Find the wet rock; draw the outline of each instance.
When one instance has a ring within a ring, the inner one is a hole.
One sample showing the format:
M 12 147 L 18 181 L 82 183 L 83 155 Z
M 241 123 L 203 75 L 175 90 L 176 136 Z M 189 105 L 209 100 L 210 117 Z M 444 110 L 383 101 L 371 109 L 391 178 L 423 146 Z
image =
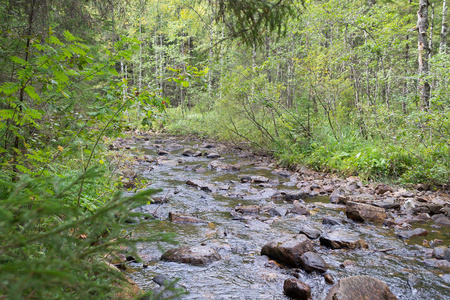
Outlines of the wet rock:
M 425 223 L 431 220 L 431 219 L 428 213 L 420 213 L 420 214 L 412 218 L 409 222 L 410 223 Z
M 259 214 L 260 212 L 260 207 L 256 205 L 250 205 L 246 206 L 237 206 L 234 210 L 242 214 L 247 215 L 252 215 Z
M 269 178 L 262 176 L 251 176 L 251 182 L 256 183 L 265 183 L 269 182 Z
M 356 266 L 356 263 L 354 261 L 350 260 L 345 260 L 341 265 L 340 263 L 340 267 L 343 268 L 351 267 Z
M 443 274 L 441 278 L 442 278 L 445 283 L 450 285 L 450 274 Z
M 354 195 L 348 196 L 346 198 L 347 202 L 353 202 L 360 203 L 371 204 L 376 201 L 376 197 L 370 194 L 356 194 L 358 195 Z
M 206 143 L 204 144 L 200 147 L 208 149 L 213 148 L 215 148 L 215 145 L 214 144 Z
M 300 230 L 300 234 L 305 234 L 308 238 L 312 239 L 316 239 L 320 237 L 321 231 L 312 227 L 308 225 L 304 225 Z
M 430 186 L 426 184 L 421 183 L 416 185 L 417 190 L 422 191 L 428 191 L 430 188 Z
M 333 249 L 349 249 L 368 248 L 368 244 L 355 233 L 350 232 L 345 230 L 335 230 L 328 233 L 324 234 L 320 237 L 320 244 L 326 247 Z
M 335 283 L 333 277 L 329 274 L 324 274 L 324 278 L 326 283 L 330 285 L 334 285 Z
M 216 188 L 214 184 L 207 183 L 203 181 L 193 179 L 195 180 L 188 180 L 187 179 L 186 184 L 189 185 L 196 187 L 201 190 L 208 192 L 215 192 L 216 190 Z
M 158 158 L 157 165 L 161 166 L 172 167 L 178 166 L 177 165 L 180 163 L 176 160 L 159 159 Z
M 367 222 L 382 223 L 386 217 L 385 209 L 371 205 L 359 203 L 348 201 L 346 207 L 346 216 L 351 219 L 355 221 L 362 222 L 366 221 Z
M 409 274 L 408 277 L 408 284 L 411 288 L 412 289 L 416 287 L 422 283 L 421 279 L 413 274 Z
M 178 223 L 183 223 L 200 224 L 204 224 L 208 223 L 207 221 L 199 219 L 199 218 L 192 216 L 181 214 L 169 212 L 169 219 L 171 222 Z
M 434 222 L 439 225 L 442 226 L 450 227 L 450 219 L 447 217 L 443 215 L 439 216 L 441 217 L 435 218 L 434 217 Z
M 293 214 L 302 215 L 310 215 L 309 211 L 308 210 L 305 205 L 301 204 L 298 200 L 295 200 L 293 203 L 293 207 L 289 212 Z
M 272 259 L 285 264 L 286 265 L 294 267 L 301 267 L 301 255 L 306 252 L 313 251 L 313 243 L 305 235 L 301 234 L 294 238 L 289 238 L 270 242 L 263 246 L 261 251 L 261 255 L 265 255 Z
M 419 236 L 426 236 L 428 233 L 429 232 L 425 229 L 421 228 L 415 228 L 417 229 L 401 232 L 397 233 L 397 237 L 401 238 L 402 239 L 408 239 Z
M 311 272 L 316 271 L 321 273 L 325 273 L 327 270 L 327 265 L 323 259 L 318 253 L 309 251 L 310 252 L 305 252 L 301 257 L 301 267 L 307 272 Z
M 397 200 L 396 202 L 396 198 L 390 197 L 383 200 L 374 202 L 371 204 L 378 207 L 380 207 L 386 210 L 391 209 L 400 209 L 400 204 Z
M 209 247 L 205 246 L 195 246 L 193 247 L 184 247 L 172 249 L 167 251 L 161 256 L 161 260 L 166 261 L 174 262 L 185 263 L 193 265 L 202 265 L 217 261 L 221 259 L 221 256 L 213 249 Z
M 367 299 L 374 300 L 397 300 L 396 296 L 392 293 L 386 283 L 378 279 L 368 276 L 353 276 L 346 278 L 342 279 L 334 286 L 330 290 L 325 300 L 363 300 Z
M 432 257 L 438 259 L 444 259 L 448 261 L 450 261 L 450 248 L 443 246 L 439 246 L 441 247 L 436 247 L 434 248 L 432 253 Z
M 157 154 L 161 156 L 164 155 L 168 155 L 169 153 L 169 152 L 162 149 L 158 149 L 157 152 Z
M 221 157 L 218 153 L 212 152 L 210 154 L 209 152 L 206 156 L 207 158 L 212 159 L 216 159 Z
M 221 171 L 219 170 L 230 171 L 237 171 L 240 169 L 239 166 L 232 165 L 224 162 L 222 162 L 215 160 L 216 161 L 212 161 L 208 164 L 208 168 L 211 169 Z
M 308 195 L 306 192 L 302 191 L 281 191 L 271 196 L 271 200 L 276 201 L 285 201 L 292 202 L 295 200 L 301 200 L 308 196 Z
M 202 152 L 201 151 L 197 151 L 191 156 L 195 157 L 199 157 L 202 156 Z
M 385 184 L 381 184 L 383 183 L 379 184 L 378 184 L 375 189 L 375 193 L 381 195 L 381 194 L 385 194 L 387 192 L 393 192 L 393 189 L 389 186 Z
M 345 204 L 346 200 L 346 198 L 344 189 L 340 188 L 338 188 L 334 190 L 330 196 L 330 202 L 334 204 Z
M 270 209 L 269 207 L 268 214 L 271 216 L 285 216 L 287 213 L 287 209 L 283 207 L 271 207 Z
M 446 271 L 450 271 L 450 262 L 446 260 L 434 259 L 425 259 L 424 261 L 425 265 L 441 269 Z
M 189 148 L 187 148 L 183 150 L 182 155 L 183 156 L 189 156 L 187 157 L 192 156 L 194 155 L 194 151 L 191 149 Z
M 427 206 L 429 210 L 431 215 L 434 215 L 439 214 L 440 211 L 443 207 L 443 205 L 436 204 L 432 203 L 428 204 L 427 205 Z
M 311 288 L 306 284 L 296 278 L 290 278 L 285 280 L 283 288 L 284 289 L 284 293 L 289 297 L 293 299 L 300 300 L 306 300 L 311 299 Z
M 323 217 L 322 224 L 327 225 L 342 225 L 347 222 L 343 219 L 338 217 L 334 217 L 327 216 Z

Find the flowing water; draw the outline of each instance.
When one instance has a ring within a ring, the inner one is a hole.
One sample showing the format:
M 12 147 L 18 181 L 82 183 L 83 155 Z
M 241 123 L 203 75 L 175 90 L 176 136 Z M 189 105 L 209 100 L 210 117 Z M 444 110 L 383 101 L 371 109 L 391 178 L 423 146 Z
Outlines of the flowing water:
M 325 232 L 331 228 L 321 224 L 323 216 L 338 216 L 345 219 L 343 206 L 330 204 L 327 197 L 304 199 L 312 216 L 287 215 L 282 217 L 274 217 L 264 213 L 235 221 L 230 213 L 239 204 L 264 206 L 273 205 L 281 209 L 289 209 L 293 204 L 281 201 L 273 203 L 271 197 L 275 190 L 295 190 L 295 184 L 290 183 L 290 178 L 276 175 L 273 167 L 257 158 L 230 151 L 221 154 L 221 161 L 233 164 L 241 164 L 240 170 L 234 172 L 210 170 L 206 168 L 211 159 L 204 157 L 185 157 L 180 155 L 185 147 L 195 150 L 215 150 L 201 148 L 201 142 L 194 140 L 182 140 L 171 137 L 154 137 L 147 141 L 136 141 L 132 146 L 134 155 L 145 154 L 157 158 L 155 144 L 162 148 L 175 142 L 182 147 L 171 151 L 166 157 L 173 160 L 183 159 L 182 163 L 174 167 L 162 166 L 151 163 L 135 165 L 137 173 L 151 182 L 150 188 L 162 189 L 158 196 L 167 196 L 171 202 L 162 204 L 151 204 L 141 207 L 143 211 L 155 214 L 161 221 L 141 224 L 134 236 L 146 236 L 156 232 L 175 232 L 179 245 L 145 243 L 138 245 L 139 253 L 149 266 L 145 268 L 140 263 L 129 263 L 127 275 L 146 291 L 158 287 L 151 279 L 160 274 L 180 279 L 179 284 L 190 292 L 182 299 L 288 299 L 283 293 L 283 280 L 296 276 L 311 287 L 313 299 L 324 299 L 331 286 L 325 283 L 324 276 L 316 273 L 308 274 L 299 269 L 287 268 L 269 261 L 267 257 L 260 254 L 263 245 L 273 240 L 292 234 L 298 234 L 302 225 L 308 224 Z M 339 227 L 357 233 L 369 244 L 369 250 L 332 250 L 320 246 L 318 239 L 314 241 L 316 250 L 329 265 L 328 273 L 337 281 L 341 278 L 356 275 L 369 275 L 385 281 L 398 299 L 450 299 L 449 279 L 445 271 L 426 266 L 423 261 L 430 250 L 422 245 L 423 236 L 407 243 L 397 238 L 392 228 L 363 223 L 350 222 Z M 206 245 L 215 249 L 221 256 L 221 260 L 204 266 L 196 266 L 180 263 L 160 261 L 160 256 L 164 251 L 174 247 Z M 196 216 L 209 222 L 205 224 L 176 224 L 168 220 L 168 212 L 179 212 Z M 240 183 L 241 175 L 261 175 L 271 179 L 271 186 L 263 187 L 250 183 Z M 212 183 L 220 189 L 213 193 L 203 191 L 186 184 L 187 180 L 197 179 Z M 432 237 L 442 239 L 447 246 L 450 242 L 449 230 L 430 228 Z M 412 274 L 422 282 L 412 288 L 408 283 L 408 277 Z M 197 164 L 207 170 L 198 173 L 191 170 Z M 346 260 L 351 260 L 355 264 L 344 268 L 340 266 Z M 375 250 L 392 249 L 382 252 Z

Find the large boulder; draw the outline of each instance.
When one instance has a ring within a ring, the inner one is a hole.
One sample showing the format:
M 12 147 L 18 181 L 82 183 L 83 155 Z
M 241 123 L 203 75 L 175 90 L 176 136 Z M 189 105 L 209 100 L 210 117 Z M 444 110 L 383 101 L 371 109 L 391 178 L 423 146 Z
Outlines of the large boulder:
M 368 276 L 354 276 L 342 279 L 335 285 L 335 286 L 331 288 L 325 300 L 368 300 L 366 299 L 375 300 L 396 300 L 397 298 L 390 290 L 386 283 L 376 278 Z
M 287 296 L 293 299 L 300 300 L 306 300 L 311 299 L 311 289 L 309 286 L 298 279 L 294 278 L 290 278 L 285 280 L 284 285 L 284 291 Z
M 351 219 L 355 221 L 362 222 L 366 221 L 367 222 L 382 223 L 386 218 L 386 214 L 384 208 L 378 207 L 371 205 L 353 202 L 348 201 L 346 205 L 346 216 Z
M 215 192 L 217 189 L 214 184 L 209 183 L 199 180 L 194 179 L 192 180 L 188 180 L 187 179 L 186 184 L 189 185 L 196 187 L 201 190 L 208 192 Z
M 351 249 L 364 248 L 368 248 L 368 244 L 355 233 L 343 230 L 334 230 L 330 232 L 325 234 L 320 237 L 320 244 L 326 247 L 333 249 Z
M 304 234 L 309 238 L 312 239 L 316 239 L 320 237 L 321 231 L 308 225 L 303 225 L 299 233 Z
M 221 255 L 213 249 L 209 247 L 205 246 L 195 246 L 193 247 L 183 247 L 172 249 L 167 251 L 161 256 L 161 260 L 166 261 L 174 262 L 185 263 L 193 265 L 202 265 L 210 263 L 221 259 Z
M 304 253 L 309 251 L 313 251 L 313 245 L 312 241 L 308 239 L 306 235 L 301 234 L 294 238 L 288 238 L 286 239 L 273 241 L 268 243 L 262 247 L 261 254 L 267 256 L 271 259 L 275 260 L 286 265 L 294 267 L 301 267 L 302 263 L 301 257 Z
M 425 236 L 429 233 L 428 232 L 426 229 L 420 228 L 416 228 L 416 229 L 397 233 L 397 237 L 398 237 L 402 239 L 408 239 L 419 236 Z

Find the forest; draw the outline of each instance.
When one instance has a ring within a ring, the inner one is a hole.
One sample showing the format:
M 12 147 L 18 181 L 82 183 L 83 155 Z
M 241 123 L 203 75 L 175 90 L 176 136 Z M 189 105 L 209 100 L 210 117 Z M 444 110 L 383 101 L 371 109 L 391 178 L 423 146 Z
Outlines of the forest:
M 365 183 L 383 182 L 394 186 L 408 188 L 426 187 L 431 191 L 448 191 L 450 186 L 450 65 L 447 0 L 350 0 L 255 0 L 1 0 L 0 9 L 0 299 L 104 299 L 136 297 L 124 275 L 111 269 L 104 259 L 126 248 L 130 255 L 138 257 L 138 243 L 176 243 L 175 234 L 161 230 L 146 236 L 133 235 L 130 219 L 143 217 L 136 209 L 151 202 L 157 191 L 145 179 L 128 178 L 123 166 L 133 164 L 121 151 L 113 152 L 116 140 L 134 134 L 163 133 L 175 136 L 214 140 L 270 157 L 281 167 L 297 171 L 303 165 L 314 171 L 345 177 L 357 176 Z

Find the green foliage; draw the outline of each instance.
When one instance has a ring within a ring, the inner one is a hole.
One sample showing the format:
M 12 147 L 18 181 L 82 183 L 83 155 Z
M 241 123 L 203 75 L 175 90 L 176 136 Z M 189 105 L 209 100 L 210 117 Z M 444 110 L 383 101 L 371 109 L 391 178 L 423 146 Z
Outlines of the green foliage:
M 76 206 L 76 191 L 82 181 L 97 185 L 103 175 L 94 167 L 86 172 L 69 177 L 41 177 L 36 180 L 24 175 L 17 183 L 0 181 L 0 230 L 2 237 L 0 244 L 0 297 L 8 299 L 66 299 L 81 298 L 85 299 L 116 298 L 126 281 L 120 272 L 114 270 L 106 264 L 105 257 L 124 251 L 124 245 L 129 254 L 136 255 L 136 241 L 173 241 L 169 235 L 156 232 L 152 235 L 138 239 L 132 237 L 133 226 L 125 222 L 133 218 L 144 220 L 143 215 L 132 212 L 133 208 L 145 204 L 154 191 L 148 190 L 127 198 L 117 193 L 110 196 L 104 194 L 103 199 L 109 199 L 100 206 L 89 210 Z

